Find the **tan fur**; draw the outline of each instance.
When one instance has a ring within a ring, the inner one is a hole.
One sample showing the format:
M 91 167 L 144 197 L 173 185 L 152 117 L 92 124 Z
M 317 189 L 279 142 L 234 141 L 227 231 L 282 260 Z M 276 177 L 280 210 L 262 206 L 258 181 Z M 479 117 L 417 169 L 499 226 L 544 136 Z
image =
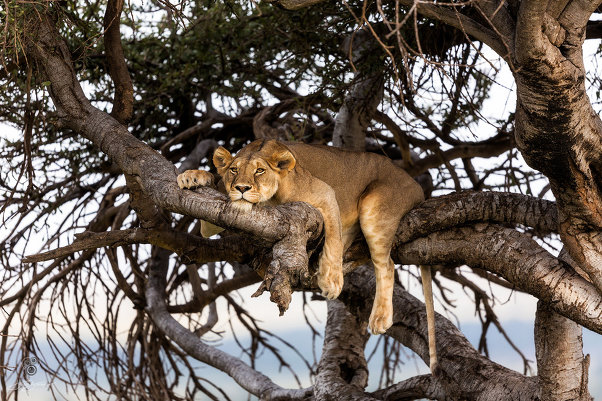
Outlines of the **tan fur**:
M 376 275 L 376 294 L 368 326 L 374 334 L 384 333 L 392 324 L 392 296 L 394 280 L 394 266 L 390 253 L 396 231 L 401 218 L 413 207 L 424 199 L 421 187 L 404 171 L 393 164 L 389 159 L 375 154 L 346 151 L 336 148 L 295 143 L 284 143 L 272 140 L 258 140 L 245 147 L 234 157 L 222 146 L 215 151 L 213 161 L 223 181 L 227 193 L 234 204 L 245 204 L 249 207 L 258 204 L 281 204 L 286 202 L 303 201 L 315 207 L 323 214 L 325 233 L 325 243 L 319 259 L 318 284 L 324 295 L 330 299 L 336 298 L 342 289 L 343 281 L 342 265 L 343 253 L 360 229 L 367 241 Z M 194 179 L 206 182 L 205 171 L 190 170 L 177 177 L 181 188 L 189 188 Z

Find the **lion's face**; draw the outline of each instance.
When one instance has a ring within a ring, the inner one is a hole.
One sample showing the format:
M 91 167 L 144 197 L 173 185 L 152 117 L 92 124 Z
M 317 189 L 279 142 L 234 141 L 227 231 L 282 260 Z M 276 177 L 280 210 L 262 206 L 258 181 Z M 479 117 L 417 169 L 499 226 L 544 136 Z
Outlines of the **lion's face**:
M 295 160 L 293 156 L 285 146 L 274 141 L 268 141 L 258 140 L 244 147 L 234 158 L 225 148 L 220 147 L 215 151 L 213 161 L 222 179 L 229 197 L 234 205 L 246 210 L 257 204 L 268 201 L 275 195 L 278 190 L 280 181 L 288 172 L 294 168 Z

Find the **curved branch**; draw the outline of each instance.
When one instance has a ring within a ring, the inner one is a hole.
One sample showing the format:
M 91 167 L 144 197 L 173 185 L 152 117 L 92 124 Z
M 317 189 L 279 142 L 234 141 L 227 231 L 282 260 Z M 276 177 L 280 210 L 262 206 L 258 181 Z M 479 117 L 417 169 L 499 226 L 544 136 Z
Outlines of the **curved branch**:
M 482 142 L 468 143 L 461 144 L 443 152 L 434 154 L 414 162 L 414 165 L 407 169 L 410 174 L 414 176 L 424 173 L 429 169 L 441 165 L 442 160 L 447 161 L 460 158 L 469 158 L 478 157 L 487 158 L 497 156 L 515 147 L 515 142 L 513 136 L 505 135 L 499 135 Z
M 261 281 L 261 279 L 256 272 L 252 271 L 221 282 L 217 284 L 212 288 L 207 291 L 205 291 L 201 298 L 194 297 L 191 301 L 185 304 L 173 305 L 168 305 L 167 308 L 169 313 L 192 313 L 201 311 L 206 306 L 213 302 L 220 296 L 228 294 L 231 292 Z
M 418 239 L 398 247 L 394 251 L 394 260 L 415 264 L 435 264 L 448 263 L 465 264 L 486 269 L 502 276 L 513 284 L 518 289 L 526 292 L 549 304 L 558 313 L 598 333 L 602 333 L 602 296 L 592 284 L 579 275 L 567 264 L 551 255 L 528 236 L 517 231 L 494 225 L 480 224 L 474 227 L 457 228 L 431 234 L 427 237 Z
M 586 25 L 592 15 L 601 4 L 601 0 L 572 0 L 564 7 L 558 19 L 561 25 L 567 28 L 577 31 L 581 31 Z
M 451 8 L 423 2 L 418 2 L 416 7 L 417 11 L 424 16 L 438 20 L 464 32 L 475 39 L 484 43 L 502 57 L 507 58 L 509 51 L 509 46 L 506 44 L 509 43 L 511 38 L 501 38 L 500 35 L 493 30 L 483 25 L 472 18 L 462 14 L 455 8 L 452 10 Z M 410 7 L 415 4 L 413 0 L 401 0 L 400 3 Z
M 312 395 L 312 389 L 287 390 L 277 385 L 266 376 L 258 372 L 240 360 L 218 349 L 208 345 L 174 319 L 167 310 L 164 298 L 164 277 L 161 271 L 151 270 L 147 288 L 145 293 L 147 302 L 147 311 L 155 324 L 165 335 L 169 337 L 187 353 L 198 360 L 225 372 L 246 390 L 262 399 L 275 399 L 302 400 Z
M 556 206 L 554 202 L 514 193 L 464 191 L 427 200 L 409 212 L 402 220 L 399 226 L 396 243 L 404 243 L 437 231 L 459 226 L 483 222 L 493 222 L 505 224 L 521 225 L 534 228 L 541 235 L 558 232 L 558 218 Z

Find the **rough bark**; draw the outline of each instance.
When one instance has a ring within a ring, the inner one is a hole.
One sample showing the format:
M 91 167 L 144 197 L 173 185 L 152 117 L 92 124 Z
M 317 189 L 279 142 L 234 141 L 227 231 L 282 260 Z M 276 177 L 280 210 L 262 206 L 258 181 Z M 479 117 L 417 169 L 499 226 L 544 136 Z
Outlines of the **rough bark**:
M 581 326 L 574 322 L 558 314 L 543 301 L 538 301 L 535 325 L 535 335 L 537 366 L 542 401 L 563 400 L 570 400 L 589 401 L 593 399 L 589 394 L 587 385 L 588 381 L 588 366 L 589 356 L 584 358 Z
M 395 384 L 385 389 L 380 390 L 373 393 L 376 398 L 387 400 L 412 400 L 425 398 L 431 400 L 445 400 L 446 398 L 445 392 L 438 382 L 431 374 L 416 376 Z
M 171 251 L 182 257 L 185 263 L 202 263 L 220 261 L 227 259 L 234 262 L 243 262 L 247 260 L 259 249 L 246 242 L 239 236 L 231 236 L 221 239 L 207 239 L 179 231 L 137 228 L 124 230 L 116 230 L 105 232 L 96 232 L 86 231 L 75 235 L 75 240 L 72 244 L 46 252 L 27 256 L 21 262 L 26 263 L 34 263 L 64 257 L 83 250 L 94 249 L 105 247 L 116 247 L 131 244 L 138 244 L 142 243 L 151 244 Z
M 528 293 L 550 304 L 555 311 L 597 332 L 602 334 L 602 297 L 593 285 L 576 273 L 570 266 L 551 255 L 528 236 L 517 231 L 490 224 L 479 224 L 474 227 L 462 227 L 434 233 L 395 248 L 393 258 L 397 263 L 414 264 L 444 264 L 467 265 L 481 268 L 497 273 L 515 285 L 517 289 Z
M 598 289 L 602 292 L 602 153 L 602 121 L 593 109 L 585 90 L 585 71 L 582 58 L 582 46 L 589 18 L 600 4 L 600 0 L 586 1 L 577 0 L 559 1 L 524 0 L 518 3 L 518 12 L 512 9 L 516 4 L 494 0 L 480 0 L 461 10 L 434 3 L 400 0 L 399 4 L 412 8 L 424 16 L 439 20 L 461 30 L 471 37 L 486 44 L 507 61 L 514 74 L 517 85 L 517 103 L 515 133 L 517 145 L 529 165 L 545 174 L 549 178 L 552 190 L 558 202 L 560 231 L 562 239 L 570 254 L 581 266 Z M 308 1 L 295 1 L 295 8 L 303 7 Z M 398 2 L 385 2 L 392 7 Z M 286 8 L 288 2 L 279 2 Z
M 131 136 L 125 127 L 106 114 L 92 107 L 84 95 L 75 76 L 68 50 L 47 17 L 43 16 L 28 23 L 28 49 L 51 84 L 50 89 L 60 123 L 89 139 L 113 160 L 130 178 L 129 188 L 136 191 L 136 182 L 153 205 L 244 231 L 274 245 L 273 260 L 261 289 L 269 289 L 277 298 L 281 307 L 285 307 L 293 287 L 311 288 L 310 274 L 307 265 L 307 242 L 319 238 L 321 219 L 318 212 L 307 205 L 297 204 L 254 210 L 250 215 L 242 216 L 230 208 L 222 196 L 209 189 L 202 190 L 197 194 L 177 189 L 175 168 L 157 153 Z M 397 242 L 414 241 L 397 247 L 394 257 L 400 263 L 466 263 L 499 273 L 520 289 L 531 293 L 552 305 L 553 310 L 601 334 L 601 294 L 565 264 L 538 247 L 528 236 L 509 229 L 491 225 L 450 229 L 432 234 L 443 226 L 442 216 L 459 206 L 444 198 L 440 203 L 430 203 L 405 219 Z M 579 122 L 572 118 L 557 122 L 571 133 L 551 130 L 555 140 L 542 137 L 543 126 L 538 122 L 545 111 L 540 104 L 532 110 L 528 91 L 519 95 L 520 133 L 521 146 L 531 163 L 540 163 L 542 168 L 557 163 L 561 173 L 550 172 L 552 185 L 558 193 L 567 182 L 567 195 L 559 201 L 560 230 L 571 253 L 598 286 L 597 256 L 602 247 L 596 247 L 599 236 L 599 184 L 595 180 L 599 175 L 599 161 L 593 159 L 592 150 L 599 149 L 600 120 L 592 116 L 590 107 Z M 431 383 L 416 379 L 414 386 L 421 394 L 449 399 L 535 399 L 540 396 L 536 380 L 509 371 L 480 356 L 451 324 L 439 317 L 437 327 L 442 371 L 441 392 L 429 390 Z M 310 390 L 291 391 L 277 387 L 268 379 L 237 360 L 206 345 L 171 317 L 164 300 L 164 271 L 158 266 L 152 269 L 146 293 L 150 314 L 158 327 L 186 351 L 200 360 L 225 371 L 252 393 L 264 397 L 307 397 Z M 544 202 L 527 202 L 525 209 L 512 208 L 513 196 L 501 197 L 491 205 L 459 214 L 451 224 L 466 224 L 480 219 L 540 227 L 545 232 L 556 230 L 554 207 Z M 428 349 L 423 305 L 396 287 L 395 298 L 395 324 L 389 333 L 417 352 L 423 359 L 428 360 Z M 348 285 L 341 298 L 361 321 L 367 320 L 375 288 L 368 268 L 361 268 L 348 275 Z M 367 254 L 359 245 L 347 254 L 355 261 Z M 436 16 L 442 7 L 421 4 L 417 6 Z M 466 17 L 456 17 L 470 29 L 479 28 Z M 536 155 L 538 140 L 540 147 L 553 146 L 553 151 Z M 138 215 L 152 221 L 152 214 L 140 208 Z M 578 88 L 573 105 L 584 105 Z M 534 56 L 528 53 L 516 59 L 521 63 Z M 575 145 L 584 136 L 592 136 L 582 145 Z M 519 92 L 533 82 L 520 83 Z M 491 32 L 485 32 L 480 36 L 489 41 Z M 519 74 L 535 74 L 526 68 Z M 571 49 L 563 49 L 574 60 Z M 407 388 L 411 381 L 397 387 Z M 561 150 L 568 143 L 570 150 Z M 574 84 L 568 76 L 569 87 Z M 570 112 L 562 108 L 560 114 Z
M 541 171 L 548 177 L 559 208 L 559 226 L 562 239 L 570 254 L 582 267 L 597 287 L 602 291 L 602 204 L 602 152 L 602 122 L 593 109 L 585 92 L 584 79 L 584 70 L 576 67 L 574 63 L 580 65 L 583 61 L 562 60 L 547 61 L 544 65 L 534 61 L 523 68 L 517 76 L 517 88 L 518 96 L 516 130 L 518 146 L 531 166 Z
M 361 319 L 349 313 L 340 301 L 328 301 L 328 315 L 322 354 L 318 368 L 315 389 L 315 398 L 320 401 L 345 399 L 369 401 L 374 399 L 364 393 L 363 388 L 368 384 L 368 371 L 364 353 L 365 344 L 368 338 L 367 329 L 367 319 Z M 335 119 L 335 125 L 333 133 L 333 145 L 345 149 L 359 151 L 365 150 L 366 130 L 370 123 L 383 96 L 384 78 L 382 66 L 377 67 L 376 70 L 362 59 L 375 50 L 378 45 L 368 31 L 360 30 L 348 38 L 346 46 L 349 55 L 358 66 L 350 89 Z
M 434 232 L 469 224 L 490 222 L 495 223 L 516 225 L 533 228 L 540 236 L 554 232 L 558 232 L 557 224 L 557 210 L 554 202 L 514 193 L 464 191 L 426 200 L 407 214 L 401 222 L 397 234 L 397 242 L 401 244 Z
M 539 392 L 536 378 L 525 376 L 492 362 L 477 352 L 455 326 L 442 315 L 436 314 L 436 335 L 440 372 L 436 379 L 439 389 L 436 391 L 422 380 L 415 380 L 413 390 L 422 392 L 441 400 L 465 399 L 476 400 L 538 400 Z M 394 311 L 393 326 L 386 332 L 418 354 L 422 360 L 428 363 L 429 357 L 426 315 L 424 304 L 408 293 L 401 286 L 396 285 L 394 291 Z M 375 287 L 375 279 L 372 270 L 364 265 L 346 276 L 345 285 L 340 297 L 350 312 L 362 319 L 366 320 L 369 315 Z M 379 397 L 403 385 L 399 384 L 373 394 Z M 410 391 L 406 382 L 404 392 Z
M 168 311 L 165 302 L 165 270 L 156 266 L 150 270 L 150 274 L 146 291 L 147 310 L 155 325 L 166 335 L 182 348 L 186 353 L 199 360 L 225 372 L 230 376 L 248 392 L 257 396 L 262 400 L 290 400 L 305 399 L 311 395 L 312 389 L 288 390 L 275 384 L 266 376 L 258 372 L 237 358 L 231 356 L 218 349 L 208 345 L 174 319 Z
M 368 382 L 368 369 L 364 354 L 364 348 L 369 335 L 367 331 L 367 320 L 362 320 L 348 312 L 344 304 L 337 300 L 328 301 L 328 312 L 322 353 L 319 365 L 314 388 L 314 393 L 316 401 L 339 400 L 357 400 L 369 401 L 375 399 L 365 394 L 364 389 Z

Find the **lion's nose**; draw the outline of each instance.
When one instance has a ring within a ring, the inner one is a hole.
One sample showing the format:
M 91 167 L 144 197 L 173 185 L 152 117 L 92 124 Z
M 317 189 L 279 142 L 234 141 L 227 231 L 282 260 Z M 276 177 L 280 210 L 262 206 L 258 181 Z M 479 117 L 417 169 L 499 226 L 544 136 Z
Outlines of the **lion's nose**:
M 235 188 L 242 193 L 243 193 L 251 189 L 251 186 L 243 185 L 236 185 Z

